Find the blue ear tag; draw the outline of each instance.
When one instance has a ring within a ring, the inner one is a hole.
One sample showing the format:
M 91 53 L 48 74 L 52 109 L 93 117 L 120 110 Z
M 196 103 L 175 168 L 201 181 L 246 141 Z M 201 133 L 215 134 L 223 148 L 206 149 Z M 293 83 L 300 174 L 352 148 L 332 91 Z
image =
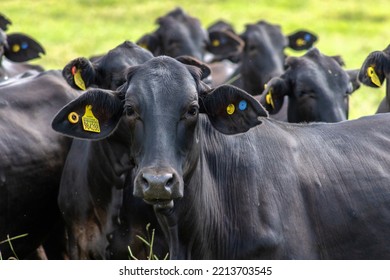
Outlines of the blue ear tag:
M 26 49 L 28 48 L 28 43 L 26 42 L 22 42 L 21 47 L 21 48 L 25 50 Z
M 305 34 L 304 39 L 306 41 L 310 41 L 311 37 L 311 35 L 309 34 Z
M 239 110 L 243 111 L 244 110 L 247 108 L 247 102 L 244 100 L 243 100 L 239 102 L 239 107 L 238 105 L 239 109 Z

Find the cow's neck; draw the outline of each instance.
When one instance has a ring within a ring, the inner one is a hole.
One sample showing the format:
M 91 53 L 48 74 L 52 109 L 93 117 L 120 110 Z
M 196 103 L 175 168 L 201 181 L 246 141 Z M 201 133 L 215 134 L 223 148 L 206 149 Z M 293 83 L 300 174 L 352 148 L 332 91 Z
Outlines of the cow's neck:
M 259 250 L 274 250 L 277 242 L 270 216 L 269 212 L 264 206 L 264 212 L 258 214 L 259 209 L 254 209 L 254 215 L 258 218 L 255 230 L 249 228 L 254 226 L 243 224 L 239 213 L 250 213 L 253 208 L 250 204 L 257 199 L 248 202 L 247 193 L 237 194 L 246 189 L 257 189 L 250 173 L 247 179 L 245 176 L 236 176 L 241 172 L 245 172 L 245 167 L 235 165 L 243 163 L 246 159 L 250 160 L 250 156 L 243 155 L 239 160 L 234 149 L 241 150 L 247 144 L 238 142 L 249 140 L 245 136 L 234 140 L 235 136 L 227 136 L 223 135 L 212 128 L 208 120 L 202 119 L 200 123 L 200 143 L 201 147 L 199 160 L 191 178 L 185 181 L 184 197 L 180 200 L 176 201 L 169 220 L 171 223 L 169 237 L 178 258 L 199 259 L 243 258 L 257 256 Z M 251 232 L 254 243 L 248 248 L 247 232 Z M 258 193 L 253 192 L 251 196 L 258 197 Z M 237 177 L 243 178 L 241 183 L 237 181 Z M 176 221 L 177 227 L 172 226 Z M 230 240 L 232 236 L 236 237 Z
M 108 184 L 117 188 L 123 188 L 125 174 L 131 169 L 131 166 L 126 146 L 115 140 L 115 134 L 108 138 L 98 141 L 91 141 L 90 144 L 89 166 L 93 166 L 95 168 L 89 173 L 89 177 L 98 178 L 99 182 L 103 183 Z

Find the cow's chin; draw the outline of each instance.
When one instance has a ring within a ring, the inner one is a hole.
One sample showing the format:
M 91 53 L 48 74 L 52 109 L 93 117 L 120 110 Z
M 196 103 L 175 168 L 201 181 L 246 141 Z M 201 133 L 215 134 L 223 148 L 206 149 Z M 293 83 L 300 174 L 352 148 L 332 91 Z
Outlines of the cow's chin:
M 144 201 L 148 204 L 153 205 L 155 210 L 159 210 L 170 209 L 174 207 L 174 201 L 172 200 L 145 200 L 144 198 Z

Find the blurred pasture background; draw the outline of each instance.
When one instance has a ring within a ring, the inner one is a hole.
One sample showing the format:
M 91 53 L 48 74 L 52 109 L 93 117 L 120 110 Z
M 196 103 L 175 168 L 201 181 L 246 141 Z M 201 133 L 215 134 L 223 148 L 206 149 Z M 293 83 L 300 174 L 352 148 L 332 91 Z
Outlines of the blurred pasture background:
M 220 18 L 232 22 L 237 32 L 243 32 L 246 23 L 254 23 L 262 19 L 281 25 L 284 34 L 288 34 L 298 29 L 307 29 L 319 35 L 319 40 L 316 46 L 326 55 L 341 55 L 346 63 L 346 69 L 360 68 L 364 60 L 369 53 L 376 50 L 383 50 L 390 42 L 390 0 L 367 1 L 349 0 L 263 0 L 254 1 L 244 0 L 187 0 L 183 1 L 135 0 L 33 0 L 1 0 L 0 11 L 13 22 L 7 32 L 21 32 L 29 34 L 40 42 L 46 50 L 46 55 L 41 59 L 34 60 L 33 63 L 42 65 L 47 69 L 62 69 L 68 61 L 81 56 L 87 57 L 104 53 L 126 40 L 137 41 L 143 34 L 154 31 L 157 27 L 155 20 L 179 5 L 192 16 L 199 18 L 204 28 Z M 374 113 L 385 92 L 385 88 L 374 89 L 363 86 L 352 95 L 350 103 L 350 119 Z M 304 53 L 289 51 L 288 55 L 299 56 Z

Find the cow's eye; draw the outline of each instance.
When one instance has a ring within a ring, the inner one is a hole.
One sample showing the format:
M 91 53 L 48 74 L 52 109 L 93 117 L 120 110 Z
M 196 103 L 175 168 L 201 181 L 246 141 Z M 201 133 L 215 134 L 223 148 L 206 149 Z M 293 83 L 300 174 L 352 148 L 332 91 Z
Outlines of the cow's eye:
M 126 114 L 126 116 L 130 117 L 135 115 L 135 112 L 134 107 L 130 106 L 127 106 L 125 110 Z
M 190 116 L 195 116 L 197 115 L 199 110 L 198 106 L 194 106 L 196 105 L 192 106 L 188 109 L 187 114 Z

